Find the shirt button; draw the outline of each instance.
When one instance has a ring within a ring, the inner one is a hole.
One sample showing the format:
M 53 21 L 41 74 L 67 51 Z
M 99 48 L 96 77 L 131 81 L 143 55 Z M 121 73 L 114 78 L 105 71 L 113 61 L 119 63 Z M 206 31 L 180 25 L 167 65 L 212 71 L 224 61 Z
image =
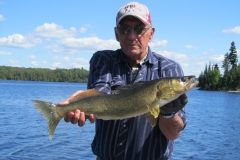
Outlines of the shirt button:
M 125 123 L 123 126 L 124 127 L 126 127 Z
M 122 145 L 122 143 L 118 144 L 121 145 Z

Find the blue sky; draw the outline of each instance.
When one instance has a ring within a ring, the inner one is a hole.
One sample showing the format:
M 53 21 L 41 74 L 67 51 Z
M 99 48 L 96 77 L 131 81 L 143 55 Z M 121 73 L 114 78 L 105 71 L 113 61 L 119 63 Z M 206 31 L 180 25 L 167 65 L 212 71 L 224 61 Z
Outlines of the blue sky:
M 123 0 L 117 1 L 103 0 L 105 1 L 61 0 L 56 1 L 50 0 L 37 0 L 33 1 L 25 0 L 0 0 L 0 65 L 10 66 L 40 68 L 84 68 L 88 70 L 89 66 L 89 61 L 95 51 L 108 49 L 114 50 L 119 48 L 119 44 L 115 39 L 114 31 L 116 14 L 119 8 L 130 1 Z M 149 44 L 152 50 L 178 62 L 182 65 L 185 75 L 194 75 L 198 76 L 204 69 L 206 63 L 222 65 L 222 61 L 225 53 L 229 52 L 231 42 L 234 41 L 238 52 L 238 57 L 240 57 L 240 0 L 174 0 L 170 1 L 162 0 L 141 0 L 137 2 L 145 4 L 149 9 L 151 14 L 153 25 L 156 29 L 153 41 Z

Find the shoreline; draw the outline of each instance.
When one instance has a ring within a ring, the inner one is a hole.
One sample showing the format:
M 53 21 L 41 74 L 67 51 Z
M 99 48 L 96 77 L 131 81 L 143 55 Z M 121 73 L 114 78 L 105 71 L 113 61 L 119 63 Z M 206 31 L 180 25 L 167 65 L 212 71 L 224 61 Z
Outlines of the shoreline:
M 240 93 L 240 91 L 227 91 L 225 92 L 236 93 Z
M 212 91 L 223 92 L 236 93 L 240 93 L 240 90 L 206 90 L 198 88 L 197 90 L 208 91 Z

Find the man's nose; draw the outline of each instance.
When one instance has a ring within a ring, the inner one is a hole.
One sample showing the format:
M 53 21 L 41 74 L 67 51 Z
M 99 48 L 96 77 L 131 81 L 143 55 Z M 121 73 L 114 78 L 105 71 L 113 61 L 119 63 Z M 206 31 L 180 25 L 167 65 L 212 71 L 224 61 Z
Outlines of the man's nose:
M 135 33 L 133 28 L 131 28 L 130 32 L 128 34 L 128 38 L 131 40 L 135 40 L 136 39 L 138 35 Z

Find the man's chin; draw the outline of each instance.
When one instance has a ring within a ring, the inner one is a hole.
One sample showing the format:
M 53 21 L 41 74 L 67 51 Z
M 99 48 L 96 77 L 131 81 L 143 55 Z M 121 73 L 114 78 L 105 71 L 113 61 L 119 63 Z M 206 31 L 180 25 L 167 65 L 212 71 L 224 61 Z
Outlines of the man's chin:
M 137 55 L 141 53 L 139 49 L 133 48 L 129 49 L 127 51 L 128 54 L 133 55 Z

